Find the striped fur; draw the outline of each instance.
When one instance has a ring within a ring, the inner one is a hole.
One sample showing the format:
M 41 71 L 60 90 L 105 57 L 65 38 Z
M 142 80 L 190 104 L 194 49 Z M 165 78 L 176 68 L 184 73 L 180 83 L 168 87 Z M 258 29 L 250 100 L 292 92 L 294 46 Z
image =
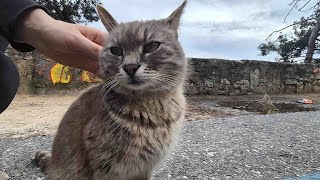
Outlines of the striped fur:
M 183 10 L 178 8 L 168 19 L 164 20 L 126 23 L 117 25 L 110 33 L 110 37 L 101 55 L 101 68 L 106 78 L 104 83 L 91 88 L 81 95 L 70 107 L 60 123 L 52 148 L 52 156 L 46 152 L 40 151 L 36 154 L 36 161 L 46 175 L 47 180 L 69 179 L 82 180 L 146 180 L 151 179 L 153 171 L 166 156 L 173 145 L 179 133 L 185 115 L 185 98 L 183 94 L 183 86 L 188 66 L 186 59 L 177 37 L 177 23 Z M 141 65 L 134 76 L 136 84 L 129 83 L 133 77 L 129 77 L 121 67 L 129 62 Z M 162 43 L 157 50 L 149 54 L 143 54 L 143 45 L 151 41 L 158 41 Z M 121 57 L 114 57 L 108 48 L 118 46 L 124 49 L 125 54 Z M 108 12 L 107 17 L 112 17 Z M 168 22 L 173 23 L 172 27 Z M 180 8 L 184 7 L 184 3 Z

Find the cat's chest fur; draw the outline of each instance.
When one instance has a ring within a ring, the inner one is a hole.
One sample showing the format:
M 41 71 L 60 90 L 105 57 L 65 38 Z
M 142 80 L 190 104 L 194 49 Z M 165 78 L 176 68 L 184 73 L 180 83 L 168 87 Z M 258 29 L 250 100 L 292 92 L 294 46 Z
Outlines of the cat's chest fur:
M 182 91 L 177 91 L 165 94 L 157 94 L 153 96 L 148 96 L 137 98 L 133 98 L 129 99 L 118 94 L 111 94 L 104 99 L 103 112 L 96 116 L 88 124 L 85 131 L 85 143 L 89 151 L 92 151 L 90 159 L 96 161 L 107 162 L 112 168 L 112 164 L 117 164 L 122 163 L 127 164 L 131 164 L 136 167 L 143 167 L 134 164 L 153 164 L 157 162 L 165 156 L 172 143 L 175 139 L 184 117 L 185 101 Z M 109 167 L 102 167 L 107 169 Z

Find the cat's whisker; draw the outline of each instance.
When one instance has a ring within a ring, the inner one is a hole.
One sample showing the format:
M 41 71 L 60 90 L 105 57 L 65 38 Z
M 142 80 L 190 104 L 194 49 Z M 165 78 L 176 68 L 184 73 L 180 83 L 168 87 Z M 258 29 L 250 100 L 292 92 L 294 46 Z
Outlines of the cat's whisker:
M 161 79 L 175 81 L 179 81 L 179 79 L 178 78 L 166 77 L 158 77 L 155 79 Z
M 103 93 L 104 91 L 104 95 L 107 95 L 111 90 L 115 88 L 118 84 L 116 81 L 114 81 L 108 85 L 104 90 Z
M 176 76 L 170 75 L 160 75 L 162 76 L 158 76 L 162 78 L 167 78 L 176 80 L 180 80 L 181 79 Z
M 163 79 L 153 79 L 152 83 L 153 82 L 154 82 L 160 86 L 163 87 L 167 88 L 171 88 L 173 86 L 177 86 L 178 84 L 177 82 Z
M 156 77 L 158 78 L 154 78 L 162 82 L 167 83 L 178 83 L 179 81 L 180 80 L 175 78 L 161 77 Z
M 109 90 L 111 86 L 115 83 L 117 82 L 114 80 L 110 80 L 109 82 L 105 83 L 105 84 L 101 89 L 99 93 L 99 94 L 104 93 L 105 93 L 105 92 L 108 88 Z
M 105 80 L 102 82 L 105 84 L 111 83 L 110 82 L 114 81 L 114 78 L 110 78 Z
M 120 85 L 116 82 L 106 91 L 106 95 L 107 94 L 117 86 Z
M 107 86 L 112 83 L 117 81 L 113 78 L 109 78 L 111 79 L 108 79 L 108 81 L 105 81 L 105 86 Z

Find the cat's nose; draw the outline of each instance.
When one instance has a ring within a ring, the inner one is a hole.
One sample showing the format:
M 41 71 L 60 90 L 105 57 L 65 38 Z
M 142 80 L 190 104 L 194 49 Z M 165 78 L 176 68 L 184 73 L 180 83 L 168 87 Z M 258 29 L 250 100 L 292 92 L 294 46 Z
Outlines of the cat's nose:
M 131 77 L 133 77 L 137 70 L 139 69 L 140 65 L 138 64 L 126 64 L 128 65 L 124 65 L 123 68 L 126 73 Z

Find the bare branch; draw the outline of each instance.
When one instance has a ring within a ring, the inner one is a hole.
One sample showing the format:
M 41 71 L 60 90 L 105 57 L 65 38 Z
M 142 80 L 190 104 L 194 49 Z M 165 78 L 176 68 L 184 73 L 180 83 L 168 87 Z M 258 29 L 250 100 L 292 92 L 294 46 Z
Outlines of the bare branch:
M 271 36 L 275 33 L 281 32 L 282 31 L 288 28 L 300 23 L 301 22 L 296 22 L 292 24 L 278 30 L 272 32 L 266 39 L 268 42 L 268 38 L 269 40 Z
M 266 39 L 268 42 L 268 38 L 269 40 L 271 36 L 275 33 L 281 32 L 282 31 L 288 28 L 298 24 L 300 23 L 300 21 L 296 21 L 298 22 L 295 22 L 292 24 L 278 30 L 274 31 L 269 35 L 268 36 Z M 310 20 L 314 18 L 307 18 L 309 19 L 304 19 L 306 20 Z
M 318 5 L 319 7 L 319 2 L 317 3 L 313 6 L 312 6 L 307 9 L 303 11 L 300 12 L 308 12 L 313 9 L 315 9 Z
M 300 0 L 296 0 L 294 4 L 293 3 L 292 7 L 285 17 L 283 23 L 286 23 L 286 20 L 289 15 L 290 15 L 291 11 L 295 8 L 297 4 Z
M 302 7 L 297 10 L 300 11 L 312 1 L 313 0 L 308 0 Z

